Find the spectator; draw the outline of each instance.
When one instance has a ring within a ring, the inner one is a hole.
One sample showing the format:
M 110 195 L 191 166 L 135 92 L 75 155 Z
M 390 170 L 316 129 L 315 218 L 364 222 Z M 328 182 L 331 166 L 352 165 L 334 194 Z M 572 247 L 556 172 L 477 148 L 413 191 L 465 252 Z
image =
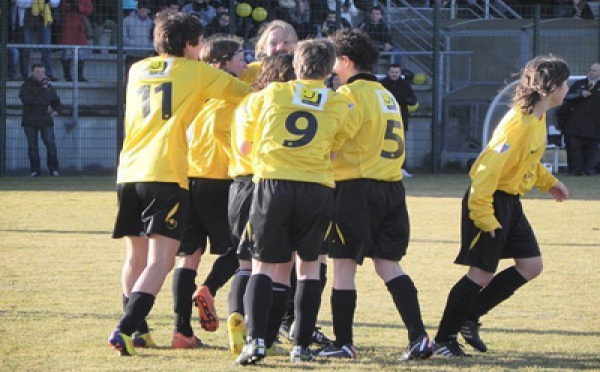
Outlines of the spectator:
M 321 31 L 323 36 L 333 35 L 338 28 L 337 26 L 338 24 L 336 18 L 336 12 L 331 10 L 327 12 L 327 16 L 321 27 Z M 340 20 L 340 29 L 351 28 L 353 27 L 350 24 L 345 18 L 341 17 Z
M 325 82 L 325 85 L 330 89 L 336 91 L 341 85 L 341 83 L 339 75 L 335 73 L 331 73 L 327 78 Z
M 185 13 L 191 14 L 197 17 L 200 21 L 202 25 L 206 27 L 217 15 L 216 10 L 213 6 L 211 6 L 207 0 L 196 0 L 184 6 L 181 11 Z
M 341 2 L 341 11 L 340 9 L 341 16 L 347 20 L 349 24 L 353 25 L 353 17 L 357 17 L 360 12 L 358 8 L 355 5 L 353 0 L 346 0 Z M 337 0 L 328 0 L 327 3 L 328 9 L 328 13 L 337 11 Z
M 393 95 L 400 107 L 400 109 L 405 136 L 408 129 L 408 121 L 409 117 L 408 106 L 417 104 L 417 98 L 413 91 L 410 80 L 405 78 L 399 65 L 391 64 L 389 66 L 387 76 L 381 80 L 381 84 Z M 403 176 L 407 178 L 413 177 L 410 173 L 402 168 Z M 403 165 L 403 167 L 406 163 L 406 160 Z
M 17 36 L 16 7 L 14 6 L 15 0 L 12 0 L 12 4 L 9 10 L 6 14 L 6 19 L 8 26 L 8 34 L 7 41 L 9 44 L 14 43 L 18 43 Z M 7 51 L 8 67 L 7 65 L 8 73 L 8 80 L 17 80 L 19 76 L 17 71 L 19 66 L 19 51 L 17 48 L 9 47 L 8 46 Z M 25 77 L 26 73 L 25 71 L 22 75 Z
M 206 28 L 205 35 L 203 36 L 208 37 L 217 34 L 221 34 L 225 35 L 230 34 L 230 16 L 228 12 L 220 12 Z
M 27 140 L 28 154 L 30 162 L 31 177 L 36 177 L 41 174 L 40 157 L 38 143 L 38 132 L 47 150 L 47 165 L 51 176 L 59 176 L 58 169 L 59 165 L 58 162 L 57 149 L 55 144 L 53 127 L 54 125 L 53 118 L 58 115 L 60 107 L 60 99 L 45 73 L 45 67 L 40 64 L 34 64 L 31 69 L 32 73 L 25 81 L 22 85 L 19 92 L 19 96 L 23 105 L 22 124 Z
M 391 33 L 389 27 L 383 21 L 383 9 L 379 6 L 374 6 L 370 8 L 368 19 L 367 18 L 360 23 L 358 27 L 364 30 L 377 45 L 381 52 L 385 52 L 392 53 L 390 59 L 390 63 L 401 65 L 401 59 L 399 55 L 394 54 L 400 52 L 400 49 L 393 44 Z
M 109 46 L 117 46 L 117 25 L 116 20 L 118 8 L 118 3 L 101 0 L 94 4 L 94 11 L 91 16 L 93 26 L 94 38 L 93 36 L 94 45 L 101 45 L 101 36 L 105 29 L 110 31 Z M 96 49 L 93 53 L 101 53 L 100 49 Z M 116 51 L 113 50 L 109 52 L 115 53 Z
M 137 9 L 137 1 L 135 0 L 123 0 L 123 4 L 122 7 L 124 12 L 124 16 L 127 16 L 132 13 Z
M 311 9 L 308 0 L 295 0 L 295 6 L 286 10 L 283 15 L 283 19 L 291 24 L 295 29 L 298 35 L 299 39 L 304 39 L 312 35 L 312 36 L 316 35 L 317 31 L 316 27 L 311 24 Z
M 23 29 L 23 44 L 34 45 L 42 45 L 47 46 L 51 44 L 51 27 L 53 20 L 51 13 L 51 8 L 57 8 L 61 0 L 47 0 L 42 1 L 36 0 L 17 0 L 16 4 L 18 12 L 18 25 Z M 42 60 L 47 78 L 52 81 L 57 81 L 52 72 L 51 54 L 51 50 L 47 48 L 41 49 Z M 21 73 L 28 71 L 31 49 L 27 48 L 21 50 Z
M 140 0 L 138 2 L 136 11 L 131 12 L 123 21 L 123 44 L 125 48 L 129 47 L 134 48 L 148 48 L 148 50 L 127 50 L 125 59 L 126 75 L 126 81 L 129 70 L 133 64 L 153 54 L 152 50 L 153 46 L 152 37 L 152 32 L 154 24 L 153 20 L 149 16 L 150 10 L 147 2 Z
M 572 0 L 572 4 L 569 8 L 567 13 L 567 17 L 587 19 L 594 19 L 594 16 L 590 6 L 587 2 L 587 0 Z
M 600 79 L 600 63 L 594 63 L 590 68 L 587 78 L 575 81 L 570 88 L 565 98 L 567 105 L 568 117 L 566 120 L 566 125 L 563 129 L 566 136 L 566 140 L 570 173 L 574 175 L 580 176 L 584 174 L 591 175 L 595 174 L 598 161 L 598 147 L 600 144 L 600 85 L 598 82 Z
M 63 19 L 63 24 L 60 44 L 69 45 L 87 45 L 86 21 L 85 18 L 93 12 L 92 0 L 63 0 L 61 4 L 61 8 Z M 71 63 L 75 49 L 64 49 L 61 61 L 64 75 L 66 81 L 72 81 L 71 67 Z M 87 82 L 83 75 L 85 56 L 85 52 L 82 48 L 79 52 L 79 59 L 77 69 L 77 79 L 81 82 Z

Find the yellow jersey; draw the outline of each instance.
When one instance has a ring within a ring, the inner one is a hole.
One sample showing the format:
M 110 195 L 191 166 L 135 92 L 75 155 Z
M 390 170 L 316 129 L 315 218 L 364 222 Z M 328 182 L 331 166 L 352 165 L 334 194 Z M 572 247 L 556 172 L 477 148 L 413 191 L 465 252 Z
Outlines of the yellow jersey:
M 117 176 L 117 183 L 134 182 L 175 182 L 187 190 L 188 164 L 188 147 L 186 137 L 186 130 L 201 106 L 208 98 L 219 98 L 233 102 L 239 102 L 250 90 L 250 86 L 228 74 L 204 63 L 183 58 L 163 55 L 145 59 L 133 65 L 130 70 L 127 91 L 127 106 L 125 116 L 125 140 L 120 154 Z
M 188 177 L 218 179 L 228 179 L 228 169 L 230 158 L 232 157 L 231 138 L 231 129 L 233 117 L 233 113 L 236 107 L 236 103 L 215 99 L 211 99 L 205 104 L 200 112 L 193 121 L 187 131 L 188 143 L 189 148 L 188 155 L 189 168 L 188 173 Z
M 336 181 L 364 178 L 385 181 L 398 181 L 402 179 L 402 167 L 405 157 L 404 131 L 400 108 L 393 95 L 378 82 L 359 78 L 337 89 L 341 94 L 347 97 L 354 107 L 349 114 L 347 119 L 351 127 L 356 128 L 357 132 L 347 140 L 336 154 L 333 164 Z
M 344 122 L 349 108 L 349 103 L 343 96 L 325 87 L 323 81 L 307 80 L 297 80 L 284 83 L 272 83 L 260 92 L 255 93 L 248 103 L 248 116 L 243 131 L 244 141 L 253 143 L 252 152 L 254 179 L 276 179 L 320 183 L 334 188 L 333 170 L 330 158 L 331 151 L 336 151 L 351 134 Z
M 253 174 L 252 165 L 251 154 L 243 155 L 238 148 L 238 144 L 244 141 L 243 135 L 243 131 L 248 115 L 248 103 L 257 93 L 251 93 L 245 97 L 242 101 L 236 108 L 233 117 L 233 122 L 231 126 L 231 150 L 232 156 L 230 157 L 229 168 L 229 176 L 233 178 L 240 176 L 245 176 Z
M 540 120 L 531 114 L 524 114 L 516 109 L 511 109 L 500 122 L 487 146 L 479 156 L 470 171 L 471 185 L 468 203 L 469 215 L 479 229 L 486 232 L 497 229 L 501 226 L 494 215 L 493 195 L 497 189 L 512 195 L 522 195 L 536 186 L 543 191 L 547 191 L 556 185 L 557 179 L 542 165 L 541 160 L 546 148 L 547 132 L 545 114 Z
M 240 77 L 241 80 L 249 84 L 253 84 L 256 79 L 260 71 L 262 65 L 262 61 L 255 61 L 249 64 L 248 63 L 247 69 L 245 69 L 242 73 Z

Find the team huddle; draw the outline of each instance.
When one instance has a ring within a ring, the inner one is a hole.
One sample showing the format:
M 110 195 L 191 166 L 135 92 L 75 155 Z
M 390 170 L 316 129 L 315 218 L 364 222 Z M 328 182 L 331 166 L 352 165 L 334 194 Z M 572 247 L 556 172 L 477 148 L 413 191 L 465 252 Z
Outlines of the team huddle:
M 479 333 L 479 318 L 511 296 L 521 286 L 541 273 L 541 254 L 534 235 L 521 207 L 520 196 L 535 186 L 550 193 L 558 202 L 568 198 L 568 189 L 540 164 L 546 136 L 545 111 L 560 104 L 566 93 L 569 70 L 564 60 L 551 56 L 536 57 L 525 66 L 510 109 L 470 172 L 472 183 L 463 200 L 460 252 L 455 262 L 470 269 L 451 289 L 436 337 L 429 337 L 423 324 L 416 286 L 399 264 L 408 249 L 410 228 L 402 171 L 405 156 L 403 123 L 398 102 L 371 74 L 378 59 L 378 48 L 361 29 L 342 29 L 327 39 L 299 41 L 291 25 L 273 20 L 261 33 L 256 50 L 259 61 L 246 66 L 241 40 L 220 35 L 202 41 L 202 26 L 194 17 L 180 13 L 158 13 L 154 33 L 157 55 L 136 63 L 130 71 L 127 90 L 126 134 L 117 175 L 118 212 L 113 237 L 125 239 L 126 257 L 122 272 L 123 316 L 107 341 L 124 356 L 137 355 L 136 348 L 155 347 L 146 319 L 167 276 L 176 264 L 173 279 L 175 326 L 171 348 L 198 348 L 204 346 L 191 327 L 192 306 L 197 305 L 202 328 L 213 332 L 219 327 L 213 296 L 233 277 L 228 298 L 229 349 L 238 365 L 252 365 L 270 355 L 279 336 L 291 339 L 290 362 L 310 362 L 322 358 L 358 358 L 352 335 L 357 298 L 355 279 L 357 268 L 368 256 L 385 284 L 407 332 L 407 347 L 400 357 L 400 361 L 421 360 L 436 355 L 444 357 L 466 356 L 457 339 L 458 333 L 479 352 L 488 350 Z M 325 284 L 327 256 L 333 263 L 331 302 L 334 341 L 328 339 L 315 327 Z M 211 254 L 219 255 L 200 289 L 195 282 L 200 259 L 208 246 Z M 335 91 L 326 87 L 324 81 L 334 71 L 343 85 Z M 500 258 L 514 258 L 515 265 L 495 275 Z

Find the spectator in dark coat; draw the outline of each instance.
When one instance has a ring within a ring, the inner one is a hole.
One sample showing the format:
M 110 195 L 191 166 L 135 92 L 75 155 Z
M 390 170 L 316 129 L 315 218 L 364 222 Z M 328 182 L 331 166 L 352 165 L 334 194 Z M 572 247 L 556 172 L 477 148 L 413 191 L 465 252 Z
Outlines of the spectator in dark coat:
M 36 177 L 40 175 L 41 168 L 38 141 L 38 137 L 40 134 L 47 151 L 47 165 L 51 176 L 59 176 L 58 169 L 59 165 L 53 130 L 54 123 L 53 118 L 58 115 L 60 107 L 60 99 L 45 73 L 45 67 L 41 64 L 36 64 L 32 66 L 32 72 L 31 76 L 27 78 L 20 88 L 19 96 L 23 104 L 22 124 L 27 140 L 28 153 L 30 164 L 31 176 Z

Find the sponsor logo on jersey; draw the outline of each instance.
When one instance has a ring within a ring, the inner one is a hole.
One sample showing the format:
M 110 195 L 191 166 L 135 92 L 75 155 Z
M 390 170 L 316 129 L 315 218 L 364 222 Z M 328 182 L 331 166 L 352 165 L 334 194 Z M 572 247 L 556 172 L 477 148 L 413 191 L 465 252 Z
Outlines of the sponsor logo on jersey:
M 319 89 L 307 87 L 302 85 L 297 85 L 296 90 L 292 103 L 299 106 L 307 107 L 319 110 L 323 110 L 328 94 L 328 89 Z
M 388 91 L 384 89 L 385 90 L 376 90 L 377 95 L 381 106 L 384 113 L 399 113 L 398 105 L 395 99 L 392 94 Z
M 151 59 L 145 66 L 142 72 L 143 78 L 149 78 L 164 77 L 169 75 L 169 71 L 172 66 L 172 59 L 170 58 L 168 59 Z

